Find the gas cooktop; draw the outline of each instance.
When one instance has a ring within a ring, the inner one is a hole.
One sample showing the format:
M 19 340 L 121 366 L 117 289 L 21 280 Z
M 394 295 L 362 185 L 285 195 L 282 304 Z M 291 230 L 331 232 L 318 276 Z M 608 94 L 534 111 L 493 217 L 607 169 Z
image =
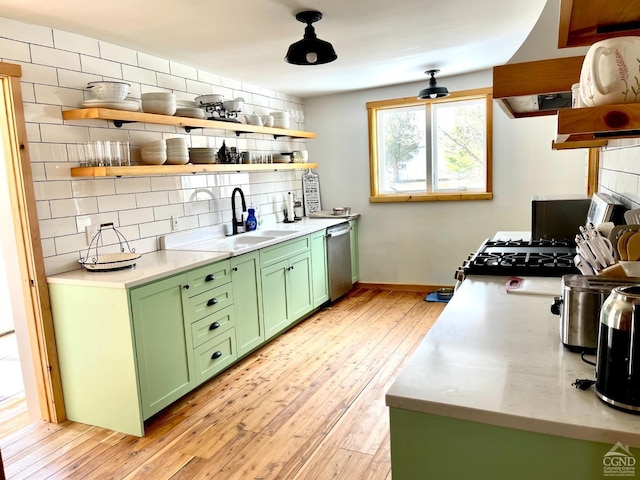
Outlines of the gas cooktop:
M 457 277 L 473 274 L 481 275 L 530 276 L 540 276 L 559 277 L 566 274 L 580 273 L 574 264 L 573 259 L 576 253 L 576 247 L 569 242 L 539 239 L 540 240 L 514 240 L 494 241 L 487 239 L 476 252 L 471 255 L 458 270 Z

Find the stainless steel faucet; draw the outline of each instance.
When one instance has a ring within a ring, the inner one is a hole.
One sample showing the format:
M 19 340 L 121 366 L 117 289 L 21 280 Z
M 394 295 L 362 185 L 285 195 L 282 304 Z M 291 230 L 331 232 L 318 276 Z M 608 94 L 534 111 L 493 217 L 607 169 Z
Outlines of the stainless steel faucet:
M 236 214 L 236 208 L 235 199 L 236 193 L 240 193 L 242 208 L 242 213 L 247 211 L 245 198 L 242 190 L 237 186 L 233 191 L 231 196 L 232 218 L 232 234 L 234 235 L 238 234 L 238 226 L 244 226 L 243 214 L 241 213 L 239 222 L 237 219 Z

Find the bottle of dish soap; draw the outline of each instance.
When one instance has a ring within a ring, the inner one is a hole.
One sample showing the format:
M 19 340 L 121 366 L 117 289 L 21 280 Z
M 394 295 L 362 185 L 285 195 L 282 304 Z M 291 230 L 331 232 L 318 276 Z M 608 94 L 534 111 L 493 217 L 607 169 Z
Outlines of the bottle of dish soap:
M 245 223 L 246 227 L 246 231 L 253 231 L 257 229 L 257 220 L 255 216 L 255 209 L 253 208 L 249 208 L 248 211 L 248 215 Z

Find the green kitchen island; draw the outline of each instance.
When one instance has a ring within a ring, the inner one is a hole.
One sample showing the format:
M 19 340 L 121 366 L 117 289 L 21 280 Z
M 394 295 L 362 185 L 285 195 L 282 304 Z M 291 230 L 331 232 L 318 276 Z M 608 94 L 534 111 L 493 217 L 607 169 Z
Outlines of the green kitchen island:
M 571 353 L 562 346 L 559 335 L 559 318 L 549 313 L 553 296 L 505 293 L 506 276 L 469 276 L 460 286 L 440 317 L 406 364 L 386 395 L 386 404 L 390 407 L 392 480 L 482 480 L 582 480 L 616 478 L 640 478 L 640 465 L 634 465 L 640 458 L 640 417 L 613 409 L 598 400 L 593 389 L 582 391 L 571 385 L 577 378 L 594 379 L 594 367 L 582 361 L 579 354 Z M 549 283 L 550 279 L 526 278 L 532 281 Z M 561 293 L 561 279 L 557 278 L 557 296 Z

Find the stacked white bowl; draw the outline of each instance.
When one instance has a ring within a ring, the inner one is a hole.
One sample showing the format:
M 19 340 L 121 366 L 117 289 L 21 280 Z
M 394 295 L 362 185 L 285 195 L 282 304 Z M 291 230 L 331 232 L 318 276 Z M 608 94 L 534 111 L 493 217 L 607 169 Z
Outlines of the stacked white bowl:
M 146 143 L 141 145 L 141 159 L 143 163 L 151 165 L 160 165 L 165 163 L 167 159 L 167 147 L 166 143 L 164 139 Z
M 286 112 L 275 111 L 268 114 L 273 117 L 273 127 L 279 128 L 290 129 L 290 121 L 289 114 L 290 113 Z
M 143 93 L 141 96 L 142 111 L 146 113 L 152 113 L 166 115 L 173 115 L 176 113 L 177 103 L 175 94 L 167 92 L 154 92 L 150 93 Z
M 177 165 L 181 165 L 185 164 L 189 162 L 189 153 L 187 140 L 183 138 L 171 138 L 166 140 L 167 164 Z

